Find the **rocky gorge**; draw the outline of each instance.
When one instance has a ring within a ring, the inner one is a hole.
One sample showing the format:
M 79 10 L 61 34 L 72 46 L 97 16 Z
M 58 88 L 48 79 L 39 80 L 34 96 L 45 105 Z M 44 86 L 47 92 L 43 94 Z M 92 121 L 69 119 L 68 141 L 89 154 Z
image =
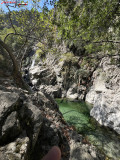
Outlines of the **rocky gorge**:
M 54 98 L 61 98 L 61 102 L 65 99 L 69 101 L 86 101 L 94 105 L 89 114 L 99 122 L 101 126 L 107 126 L 113 129 L 119 134 L 119 99 L 120 101 L 119 92 L 120 81 L 119 56 L 114 56 L 114 63 L 111 64 L 111 59 L 107 57 L 102 59 L 100 63 L 96 66 L 90 68 L 87 64 L 82 67 L 80 65 L 83 61 L 77 56 L 73 56 L 72 52 L 68 52 L 69 60 L 66 59 L 66 55 L 63 53 L 59 56 L 48 54 L 47 53 L 46 58 L 43 62 L 42 60 L 30 67 L 24 69 L 25 73 L 23 76 L 24 80 L 30 85 L 33 91 L 30 95 L 28 91 L 18 88 L 12 77 L 12 67 L 7 68 L 6 64 L 0 71 L 1 75 L 0 80 L 0 114 L 1 112 L 0 121 L 1 126 L 0 147 L 0 159 L 7 160 L 21 159 L 26 160 L 35 160 L 40 159 L 49 151 L 52 146 L 59 146 L 62 153 L 62 159 L 65 160 L 70 159 L 83 160 L 87 159 L 96 160 L 102 160 L 107 158 L 104 153 L 99 150 L 80 134 L 77 133 L 74 127 L 70 125 L 65 121 L 57 103 L 55 102 Z M 114 158 L 119 156 L 119 150 Z
M 1 75 L 0 80 L 0 160 L 39 160 L 50 150 L 52 146 L 59 146 L 61 151 L 63 160 L 76 160 L 83 160 L 87 159 L 92 160 L 101 160 L 105 159 L 105 155 L 98 151 L 95 146 L 92 145 L 85 141 L 83 136 L 77 133 L 74 128 L 66 123 L 61 113 L 57 104 L 54 100 L 52 96 L 49 95 L 45 89 L 37 90 L 30 94 L 28 91 L 18 88 L 16 84 L 11 75 L 11 67 L 7 68 L 4 67 L 4 72 L 7 74 L 2 74 L 3 68 L 0 71 Z
M 107 57 L 103 58 L 97 67 L 91 67 L 87 66 L 87 65 L 82 68 L 80 66 L 81 61 L 78 56 L 74 57 L 75 60 L 71 59 L 68 61 L 64 58 L 64 54 L 62 54 L 62 61 L 57 61 L 59 60 L 54 57 L 49 55 L 46 57 L 46 62 L 43 63 L 45 64 L 39 64 L 34 67 L 35 68 L 30 68 L 30 72 L 29 73 L 31 78 L 31 82 L 37 86 L 40 90 L 44 90 L 45 89 L 47 93 L 49 93 L 52 97 L 57 98 L 66 98 L 69 100 L 73 101 L 78 100 L 82 101 L 83 100 L 92 104 L 93 104 L 93 108 L 90 113 L 101 125 L 106 126 L 107 126 L 113 129 L 119 134 L 120 134 L 120 121 L 119 117 L 120 113 L 119 109 L 120 107 L 120 70 L 119 65 L 120 57 L 118 56 L 114 56 L 113 59 L 113 63 L 112 65 L 111 58 Z M 51 56 L 53 61 L 51 63 Z M 47 68 L 43 69 L 43 66 Z
M 54 160 L 48 155 L 52 149 L 57 156 L 57 151 L 62 160 L 120 160 L 120 69 L 120 32 L 119 28 L 120 24 L 120 0 L 85 1 L 81 0 L 44 0 L 30 1 L 25 4 L 21 0 L 21 4 L 17 4 L 17 0 L 15 4 L 0 3 L 5 7 L 0 7 L 0 160 Z

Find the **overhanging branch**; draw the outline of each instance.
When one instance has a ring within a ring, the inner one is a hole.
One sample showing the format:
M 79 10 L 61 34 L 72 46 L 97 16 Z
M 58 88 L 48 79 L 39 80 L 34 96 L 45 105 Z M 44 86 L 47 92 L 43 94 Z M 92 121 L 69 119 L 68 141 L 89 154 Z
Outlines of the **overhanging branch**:
M 4 44 L 5 42 L 8 37 L 8 36 L 12 35 L 24 37 L 27 38 L 25 37 L 37 40 L 42 43 L 42 44 L 47 45 L 45 42 L 41 42 L 42 41 L 38 38 L 32 37 L 33 36 L 24 35 L 17 33 L 9 33 L 9 35 L 8 33 L 4 39 Z

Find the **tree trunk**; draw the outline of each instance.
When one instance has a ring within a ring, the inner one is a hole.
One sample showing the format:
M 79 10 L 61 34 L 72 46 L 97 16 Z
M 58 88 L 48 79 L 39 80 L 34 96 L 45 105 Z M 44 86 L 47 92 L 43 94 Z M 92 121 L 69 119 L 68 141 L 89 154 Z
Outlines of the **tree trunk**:
M 19 71 L 19 67 L 17 66 L 19 66 L 16 59 L 15 58 L 15 57 L 12 52 L 10 48 L 9 48 L 7 44 L 5 44 L 1 39 L 0 42 L 0 47 L 1 47 L 6 50 L 10 57 L 12 61 L 13 65 L 13 77 L 15 81 L 17 86 L 23 89 L 25 89 L 29 92 L 33 92 L 32 91 L 28 84 L 23 80 L 21 72 Z

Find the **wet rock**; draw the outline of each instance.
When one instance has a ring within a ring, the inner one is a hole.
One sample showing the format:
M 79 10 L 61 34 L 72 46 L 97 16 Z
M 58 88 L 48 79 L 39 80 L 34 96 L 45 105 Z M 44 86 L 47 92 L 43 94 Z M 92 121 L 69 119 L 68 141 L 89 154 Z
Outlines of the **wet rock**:
M 93 86 L 92 86 L 86 96 L 86 101 L 92 104 L 94 104 L 94 102 L 96 98 L 94 97 L 96 97 L 96 93 Z

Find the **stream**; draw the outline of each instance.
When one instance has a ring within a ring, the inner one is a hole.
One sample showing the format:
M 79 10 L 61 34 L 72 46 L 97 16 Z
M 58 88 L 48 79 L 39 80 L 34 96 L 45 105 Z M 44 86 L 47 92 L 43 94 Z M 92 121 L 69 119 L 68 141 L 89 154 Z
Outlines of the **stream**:
M 98 122 L 90 116 L 90 110 L 92 109 L 92 105 L 88 104 L 84 102 L 70 102 L 66 100 L 56 99 L 58 100 L 56 100 L 59 106 L 59 108 L 63 115 L 66 121 L 77 129 L 78 133 L 82 134 L 90 143 L 94 145 L 104 153 L 108 158 L 107 160 L 120 160 L 120 135 L 119 135 L 111 129 L 110 129 L 106 127 L 100 126 Z

